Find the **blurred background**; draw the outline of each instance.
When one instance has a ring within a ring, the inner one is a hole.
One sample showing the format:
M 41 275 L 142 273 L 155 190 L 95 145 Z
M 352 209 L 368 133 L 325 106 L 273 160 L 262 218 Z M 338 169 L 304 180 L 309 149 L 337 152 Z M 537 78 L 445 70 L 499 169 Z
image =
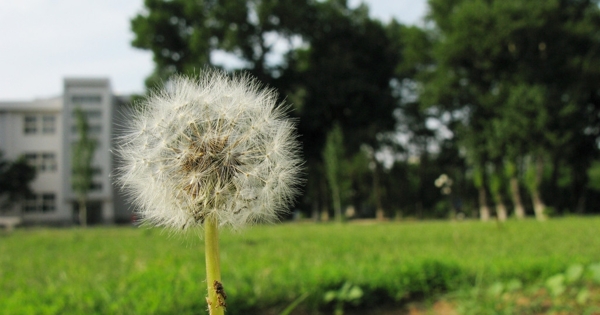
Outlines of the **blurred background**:
M 239 233 L 223 230 L 221 254 L 229 314 L 598 314 L 600 310 L 600 88 L 600 1 L 586 0 L 226 0 L 143 0 L 129 1 L 25 0 L 0 2 L 0 228 L 0 309 L 9 314 L 203 314 L 206 309 L 202 244 L 195 229 L 170 238 L 154 228 L 130 228 L 138 223 L 130 203 L 110 177 L 119 164 L 111 152 L 131 107 L 152 89 L 162 87 L 174 73 L 196 75 L 208 67 L 249 73 L 279 92 L 280 102 L 291 105 L 290 116 L 296 120 L 306 168 L 304 190 L 281 225 L 259 225 Z
M 230 72 L 248 72 L 279 91 L 281 101 L 292 105 L 291 117 L 297 118 L 307 171 L 306 187 L 293 212 L 295 218 L 318 220 L 357 218 L 479 218 L 483 220 L 595 213 L 599 212 L 600 174 L 599 144 L 600 90 L 599 11 L 597 1 L 547 1 L 542 3 L 522 1 L 270 1 L 108 1 L 100 3 L 32 1 L 4 2 L 0 5 L 3 44 L 0 85 L 0 146 L 5 164 L 4 213 L 34 223 L 71 223 L 78 220 L 79 204 L 89 203 L 91 224 L 131 221 L 131 208 L 108 178 L 118 162 L 109 154 L 123 110 L 148 91 L 161 85 L 174 73 L 198 74 L 207 66 L 221 67 Z M 86 174 L 91 172 L 83 195 L 75 187 L 75 143 L 80 139 L 74 109 L 82 106 L 92 140 L 97 142 Z M 20 157 L 36 169 L 37 176 L 9 170 Z

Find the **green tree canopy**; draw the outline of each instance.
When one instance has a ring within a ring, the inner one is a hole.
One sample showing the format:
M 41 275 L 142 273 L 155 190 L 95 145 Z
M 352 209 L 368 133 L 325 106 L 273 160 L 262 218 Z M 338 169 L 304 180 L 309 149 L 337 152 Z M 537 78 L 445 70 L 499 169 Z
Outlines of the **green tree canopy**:
M 84 112 L 80 106 L 76 106 L 74 111 L 78 136 L 78 140 L 73 144 L 72 151 L 72 175 L 71 179 L 73 191 L 75 192 L 79 206 L 79 212 L 80 224 L 85 227 L 87 224 L 87 195 L 92 183 L 93 174 L 92 167 L 93 156 L 97 146 L 97 141 L 89 136 L 89 125 Z
M 14 161 L 5 160 L 1 151 L 0 153 L 0 211 L 11 206 L 16 202 L 24 198 L 31 193 L 29 185 L 35 177 L 36 173 L 35 168 L 27 164 L 25 158 L 21 157 Z
M 297 117 L 305 156 L 310 169 L 308 185 L 319 191 L 318 177 L 322 176 L 322 155 L 327 132 L 337 122 L 343 131 L 346 159 L 356 154 L 364 143 L 377 149 L 379 143 L 377 135 L 394 130 L 396 121 L 393 114 L 398 101 L 390 86 L 400 55 L 393 47 L 390 35 L 383 24 L 370 18 L 366 5 L 350 8 L 345 0 L 316 1 L 312 0 L 235 0 L 231 1 L 195 0 L 145 0 L 143 11 L 131 20 L 131 24 L 135 37 L 132 44 L 136 47 L 152 51 L 156 67 L 154 73 L 146 82 L 151 86 L 175 73 L 190 73 L 201 71 L 207 65 L 212 65 L 211 55 L 218 51 L 230 53 L 243 62 L 242 70 L 247 71 L 262 81 L 278 89 L 283 99 L 293 104 L 292 116 Z M 281 50 L 281 43 L 286 43 L 288 48 Z
M 506 153 L 511 157 L 527 155 L 537 156 L 536 163 L 552 162 L 551 186 L 556 186 L 561 165 L 569 162 L 572 172 L 583 174 L 597 150 L 593 142 L 598 139 L 598 119 L 600 111 L 598 100 L 599 85 L 591 83 L 600 81 L 600 39 L 598 30 L 600 26 L 600 11 L 597 1 L 551 1 L 537 2 L 513 0 L 494 1 L 474 0 L 430 0 L 430 20 L 436 23 L 432 32 L 437 38 L 433 52 L 435 64 L 426 77 L 423 101 L 461 119 L 462 126 L 454 130 L 471 156 L 483 161 Z M 576 159 L 569 159 L 568 152 L 581 152 Z M 585 150 L 582 142 L 587 143 L 589 150 Z M 543 165 L 535 168 L 543 171 Z

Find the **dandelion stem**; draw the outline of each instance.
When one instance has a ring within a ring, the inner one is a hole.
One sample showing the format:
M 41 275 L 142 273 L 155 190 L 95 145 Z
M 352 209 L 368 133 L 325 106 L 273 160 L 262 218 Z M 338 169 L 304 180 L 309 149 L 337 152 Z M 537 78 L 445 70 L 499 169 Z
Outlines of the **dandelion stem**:
M 205 221 L 204 225 L 205 235 L 205 252 L 207 276 L 208 295 L 207 300 L 210 315 L 223 315 L 225 308 L 225 299 L 226 297 L 221 282 L 220 259 L 218 240 L 218 222 L 216 216 L 208 216 Z

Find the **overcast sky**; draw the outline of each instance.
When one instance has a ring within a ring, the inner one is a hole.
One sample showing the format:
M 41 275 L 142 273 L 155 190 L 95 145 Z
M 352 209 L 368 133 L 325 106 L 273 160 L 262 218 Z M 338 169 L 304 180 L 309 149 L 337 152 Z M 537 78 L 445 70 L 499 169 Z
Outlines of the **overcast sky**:
M 0 0 L 0 100 L 28 100 L 36 98 L 56 96 L 62 94 L 62 82 L 64 77 L 106 77 L 110 79 L 114 93 L 121 94 L 142 92 L 144 79 L 151 73 L 153 66 L 150 53 L 132 48 L 130 43 L 133 36 L 130 30 L 129 21 L 141 9 L 143 0 Z M 426 12 L 426 0 L 364 0 L 369 5 L 371 15 L 387 22 L 393 17 L 405 24 L 419 24 Z M 362 0 L 349 0 L 352 6 Z

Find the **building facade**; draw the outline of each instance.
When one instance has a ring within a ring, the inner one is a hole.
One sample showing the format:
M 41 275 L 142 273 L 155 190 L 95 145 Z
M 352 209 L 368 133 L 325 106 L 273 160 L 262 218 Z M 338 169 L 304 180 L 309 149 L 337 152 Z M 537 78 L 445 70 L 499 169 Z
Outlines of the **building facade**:
M 103 223 L 128 222 L 131 216 L 131 209 L 114 185 L 110 176 L 113 171 L 116 161 L 112 153 L 113 141 L 118 132 L 117 123 L 129 101 L 128 97 L 113 95 L 108 79 L 68 78 L 64 80 L 64 91 L 61 97 L 23 102 L 0 102 L 0 149 L 6 159 L 14 160 L 22 156 L 36 169 L 36 177 L 31 185 L 33 194 L 9 209 L 1 209 L 0 216 L 19 216 L 24 223 L 69 224 L 78 222 L 78 207 L 71 183 L 72 168 L 71 161 L 73 144 L 78 140 L 75 111 L 77 107 L 81 108 L 88 122 L 88 133 L 97 143 L 92 162 L 92 182 L 89 188 L 87 208 L 88 224 Z

